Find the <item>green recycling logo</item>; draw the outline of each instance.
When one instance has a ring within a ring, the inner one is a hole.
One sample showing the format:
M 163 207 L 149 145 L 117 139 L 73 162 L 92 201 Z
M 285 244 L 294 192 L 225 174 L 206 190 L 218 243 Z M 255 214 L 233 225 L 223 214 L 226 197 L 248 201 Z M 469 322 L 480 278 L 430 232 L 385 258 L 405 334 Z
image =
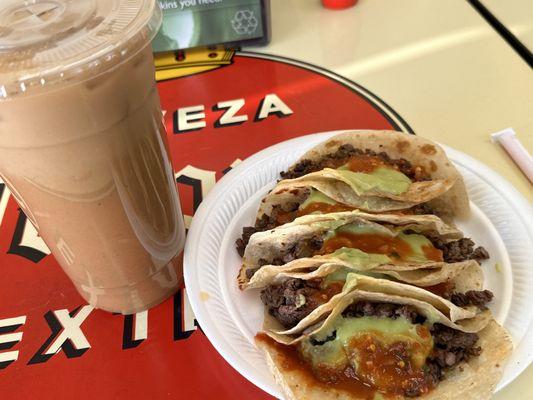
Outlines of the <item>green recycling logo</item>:
M 249 10 L 238 10 L 235 14 L 232 20 L 231 19 L 231 24 L 235 32 L 240 35 L 249 35 L 255 32 L 259 24 L 257 19 L 253 11 Z

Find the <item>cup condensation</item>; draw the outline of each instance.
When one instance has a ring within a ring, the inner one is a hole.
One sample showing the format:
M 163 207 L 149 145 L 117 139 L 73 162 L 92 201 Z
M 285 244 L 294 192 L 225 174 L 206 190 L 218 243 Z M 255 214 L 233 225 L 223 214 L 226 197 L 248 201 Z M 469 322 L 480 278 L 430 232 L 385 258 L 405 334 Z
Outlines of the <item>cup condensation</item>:
M 105 310 L 127 314 L 144 310 L 156 305 L 176 292 L 181 281 L 180 258 L 184 243 L 185 233 L 154 76 L 154 65 L 150 42 L 162 21 L 156 0 L 43 0 L 30 3 L 22 0 L 2 0 L 0 7 L 0 175 L 57 260 L 81 294 L 91 305 Z

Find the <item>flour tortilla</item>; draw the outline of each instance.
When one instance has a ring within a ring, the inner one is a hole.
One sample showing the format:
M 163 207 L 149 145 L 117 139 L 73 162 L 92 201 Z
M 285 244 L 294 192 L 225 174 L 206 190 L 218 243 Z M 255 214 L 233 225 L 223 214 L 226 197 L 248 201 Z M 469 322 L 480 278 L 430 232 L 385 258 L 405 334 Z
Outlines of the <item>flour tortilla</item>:
M 274 199 L 277 195 L 285 193 L 295 189 L 314 188 L 340 203 L 356 208 L 373 212 L 380 212 L 406 209 L 418 204 L 429 201 L 442 195 L 455 184 L 455 179 L 443 179 L 411 183 L 407 191 L 397 195 L 381 191 L 377 188 L 371 189 L 362 194 L 358 194 L 356 190 L 344 176 L 335 169 L 326 168 L 320 171 L 314 172 L 298 178 L 281 181 L 268 196 L 264 204 L 275 203 Z
M 263 201 L 258 212 L 258 219 L 264 214 L 269 215 L 274 205 L 282 205 L 292 202 L 301 203 L 305 197 L 305 192 L 311 188 L 315 188 L 338 202 L 363 210 L 377 213 L 410 208 L 414 205 L 429 201 L 429 205 L 438 213 L 449 219 L 453 217 L 466 218 L 470 213 L 469 202 L 462 176 L 452 164 L 441 147 L 428 139 L 395 131 L 358 130 L 339 134 L 315 147 L 303 155 L 300 160 L 318 161 L 327 155 L 333 153 L 342 145 L 348 144 L 363 150 L 368 149 L 378 152 L 384 152 L 394 159 L 405 158 L 414 165 L 423 167 L 433 180 L 425 182 L 414 182 L 406 193 L 396 196 L 374 190 L 358 195 L 354 191 L 335 170 L 326 169 L 297 178 L 281 181 Z M 295 164 L 288 169 L 294 168 Z
M 461 231 L 444 223 L 441 219 L 432 215 L 406 215 L 370 214 L 357 211 L 350 211 L 341 213 L 319 214 L 314 214 L 301 217 L 292 222 L 271 230 L 263 232 L 258 232 L 252 235 L 246 248 L 238 278 L 238 282 L 241 289 L 247 288 L 250 279 L 247 276 L 247 270 L 256 269 L 263 265 L 271 264 L 277 256 L 287 251 L 300 241 L 307 239 L 347 224 L 353 223 L 370 224 L 379 229 L 388 230 L 384 226 L 378 225 L 384 223 L 399 226 L 405 229 L 412 229 L 419 232 L 436 232 L 442 240 L 447 241 L 458 239 L 462 237 Z

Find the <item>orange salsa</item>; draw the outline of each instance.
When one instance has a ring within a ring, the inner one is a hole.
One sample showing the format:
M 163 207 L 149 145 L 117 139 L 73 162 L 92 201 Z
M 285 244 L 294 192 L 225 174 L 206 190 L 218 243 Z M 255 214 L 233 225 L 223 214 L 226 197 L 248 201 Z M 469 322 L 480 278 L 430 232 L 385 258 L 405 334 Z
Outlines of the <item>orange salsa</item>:
M 320 254 L 329 254 L 343 247 L 359 249 L 364 252 L 369 253 L 390 255 L 402 260 L 408 259 L 413 253 L 409 244 L 400 237 L 395 236 L 393 237 L 374 234 L 357 234 L 346 232 L 339 232 L 333 237 L 325 241 L 322 247 L 319 251 Z M 425 255 L 429 260 L 438 262 L 443 261 L 442 251 L 431 246 L 424 246 L 423 249 Z

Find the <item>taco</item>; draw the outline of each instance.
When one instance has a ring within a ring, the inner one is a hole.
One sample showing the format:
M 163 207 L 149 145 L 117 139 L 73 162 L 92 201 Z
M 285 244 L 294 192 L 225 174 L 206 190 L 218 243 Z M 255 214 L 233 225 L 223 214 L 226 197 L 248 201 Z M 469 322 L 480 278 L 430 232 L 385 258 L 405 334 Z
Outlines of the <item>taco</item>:
M 484 399 L 489 397 L 501 376 L 504 363 L 512 350 L 512 342 L 507 332 L 495 322 L 485 305 L 490 299 L 463 308 L 422 289 L 399 283 L 349 273 L 343 289 L 324 304 L 320 305 L 293 327 L 283 331 L 273 329 L 267 318 L 264 333 L 256 335 L 256 343 L 265 353 L 269 366 L 287 399 L 402 399 L 408 397 L 427 399 L 448 399 L 453 398 Z M 312 298 L 315 294 L 299 292 L 296 297 Z M 267 316 L 277 315 L 270 310 Z M 464 297 L 477 297 L 463 293 Z
M 346 271 L 326 270 L 317 270 L 308 274 L 280 274 L 263 288 L 260 297 L 267 310 L 265 318 L 265 326 L 272 334 L 287 335 L 290 340 L 294 339 L 293 335 L 301 332 L 326 313 L 347 293 L 352 291 L 356 284 L 358 290 L 377 291 L 383 294 L 400 295 L 427 302 L 446 315 L 453 322 L 475 316 L 478 311 L 484 309 L 485 304 L 492 300 L 493 294 L 487 290 L 482 290 L 483 280 L 483 275 L 466 271 L 456 276 L 453 281 L 453 290 L 443 296 L 437 291 L 433 291 L 434 287 L 422 288 L 394 281 Z
M 243 238 L 238 241 L 238 247 L 242 253 L 251 234 L 274 228 L 307 214 L 347 211 L 357 209 L 372 213 L 435 214 L 450 221 L 452 217 L 464 217 L 469 215 L 469 203 L 462 177 L 439 146 L 425 138 L 394 131 L 353 131 L 335 136 L 309 151 L 295 164 L 281 174 L 282 179 L 277 185 L 263 200 L 258 212 L 255 226 L 243 228 Z
M 419 286 L 430 286 L 450 280 L 464 269 L 475 270 L 478 266 L 476 261 L 488 258 L 488 252 L 482 247 L 475 248 L 472 240 L 463 237 L 461 231 L 446 224 L 435 215 L 414 215 L 370 214 L 357 211 L 310 215 L 298 218 L 294 221 L 269 231 L 255 233 L 251 238 L 245 252 L 238 278 L 239 288 L 259 287 L 280 272 L 304 272 L 322 268 L 334 268 L 386 275 L 392 278 Z

